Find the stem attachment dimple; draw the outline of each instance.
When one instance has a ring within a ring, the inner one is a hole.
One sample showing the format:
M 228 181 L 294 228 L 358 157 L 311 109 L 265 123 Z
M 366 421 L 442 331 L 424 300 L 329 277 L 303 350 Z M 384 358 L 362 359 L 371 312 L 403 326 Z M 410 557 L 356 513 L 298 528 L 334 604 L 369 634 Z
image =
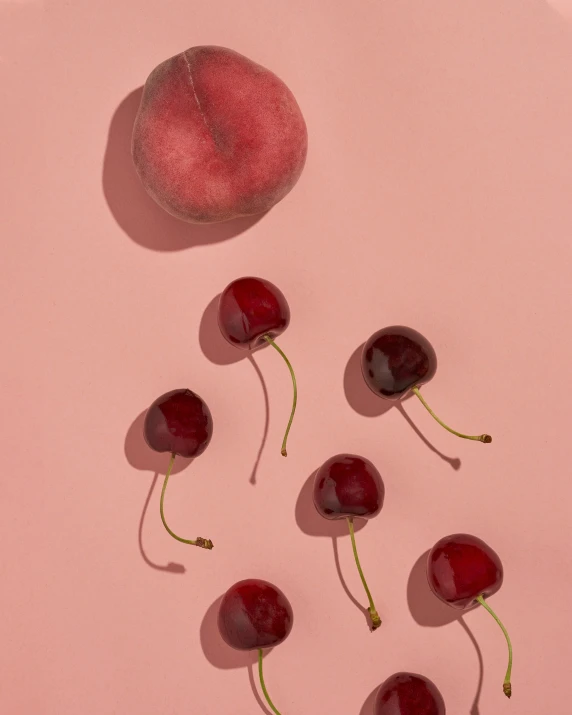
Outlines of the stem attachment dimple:
M 258 665 L 259 677 L 261 685 L 262 690 L 266 700 L 271 710 L 277 715 L 281 715 L 272 702 L 269 695 L 264 681 L 263 672 L 263 650 L 258 648 Z
M 376 609 L 364 575 L 361 566 L 358 555 L 355 538 L 353 521 L 353 517 L 346 517 L 348 523 L 354 557 L 358 571 L 368 599 L 369 603 L 368 611 L 370 615 L 372 623 L 372 630 L 376 630 L 381 624 L 381 619 Z
M 492 438 L 489 434 L 473 435 L 468 435 L 459 432 L 451 428 L 446 424 L 436 415 L 422 396 L 418 387 L 414 386 L 411 391 L 416 395 L 432 417 L 445 429 L 451 433 L 461 438 L 470 440 L 479 441 L 485 443 L 492 443 Z
M 290 372 L 293 385 L 293 402 L 290 416 L 284 436 L 281 451 L 282 456 L 286 457 L 287 453 L 286 444 L 293 420 L 297 403 L 297 386 L 295 374 L 291 364 L 285 354 L 269 335 L 263 335 L 264 339 L 282 356 Z
M 512 693 L 511 682 L 512 660 L 512 645 L 507 631 L 503 624 L 493 610 L 486 602 L 483 595 L 479 595 L 476 599 L 489 613 L 494 619 L 500 627 L 505 637 L 508 647 L 508 652 L 509 656 L 508 661 L 508 665 L 503 685 L 503 692 L 509 699 Z
M 160 501 L 160 514 L 163 525 L 169 534 L 175 539 L 183 543 L 197 546 L 209 550 L 213 548 L 213 544 L 211 540 L 199 537 L 195 540 L 190 540 L 182 538 L 175 534 L 169 527 L 166 522 L 164 514 L 164 498 L 168 482 L 175 460 L 176 454 L 172 453 L 169 465 L 165 477 L 162 489 Z

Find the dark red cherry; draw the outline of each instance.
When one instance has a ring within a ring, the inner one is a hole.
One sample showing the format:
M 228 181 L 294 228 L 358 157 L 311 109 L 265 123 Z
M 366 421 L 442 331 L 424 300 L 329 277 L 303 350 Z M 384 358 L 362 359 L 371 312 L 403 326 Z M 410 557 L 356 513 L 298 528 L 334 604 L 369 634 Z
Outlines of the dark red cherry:
M 466 534 L 455 534 L 439 540 L 429 553 L 427 570 L 429 585 L 437 597 L 454 608 L 464 609 L 474 604 L 478 596 L 490 597 L 499 590 L 503 581 L 503 568 L 499 557 L 487 544 L 477 537 Z
M 292 629 L 293 615 L 291 605 L 280 589 L 268 582 L 256 578 L 236 582 L 224 595 L 219 608 L 218 625 L 221 636 L 226 643 L 233 648 L 245 651 L 258 650 L 258 670 L 263 694 L 271 710 L 278 715 L 280 714 L 272 702 L 265 685 L 263 673 L 263 650 L 280 644 L 286 639 Z
M 269 344 L 282 356 L 289 370 L 293 385 L 293 402 L 290 416 L 282 443 L 281 454 L 287 456 L 287 440 L 297 405 L 297 386 L 294 371 L 286 355 L 274 340 L 285 331 L 290 321 L 290 310 L 285 298 L 281 291 L 269 281 L 253 277 L 243 277 L 232 282 L 221 294 L 218 309 L 218 322 L 222 334 L 228 342 L 240 349 L 254 349 L 264 344 Z
M 205 402 L 196 394 L 188 389 L 177 389 L 163 395 L 153 402 L 146 415 L 144 425 L 144 437 L 149 446 L 157 452 L 168 452 L 187 458 L 196 457 L 202 454 L 211 440 L 213 427 L 212 417 L 209 409 Z
M 160 516 L 166 530 L 175 539 L 183 543 L 197 546 L 209 550 L 213 548 L 212 540 L 201 537 L 194 539 L 185 539 L 175 534 L 167 524 L 164 513 L 164 503 L 166 490 L 176 456 L 193 458 L 202 454 L 211 440 L 213 425 L 211 413 L 205 402 L 195 393 L 188 389 L 178 389 L 166 393 L 153 402 L 147 412 L 144 423 L 144 436 L 147 443 L 155 451 L 172 453 L 166 472 L 160 499 Z
M 223 597 L 219 610 L 218 625 L 223 640 L 231 647 L 241 650 L 255 650 L 273 647 L 283 642 L 292 630 L 293 614 L 291 606 L 284 594 L 275 586 L 265 581 L 257 579 L 241 580 L 232 586 Z
M 434 684 L 424 676 L 405 672 L 401 672 L 391 676 L 380 686 L 375 700 L 374 715 L 446 715 L 446 710 L 442 695 Z
M 369 604 L 368 611 L 371 618 L 372 630 L 377 629 L 382 623 L 376 609 L 360 563 L 356 545 L 353 521 L 355 517 L 366 519 L 374 518 L 381 510 L 384 502 L 385 490 L 380 474 L 370 461 L 360 456 L 349 454 L 339 454 L 327 460 L 317 471 L 314 483 L 313 497 L 315 506 L 319 514 L 328 520 L 346 518 L 351 538 L 354 558 Z
M 429 382 L 436 373 L 437 365 L 436 353 L 427 339 L 415 330 L 402 326 L 393 326 L 379 330 L 368 339 L 364 346 L 362 354 L 362 370 L 365 381 L 372 391 L 385 399 L 398 400 L 407 395 L 411 388 Z
M 503 686 L 503 691 L 507 697 L 511 698 L 512 646 L 507 630 L 485 599 L 497 593 L 503 582 L 503 569 L 501 561 L 495 551 L 479 538 L 466 534 L 455 534 L 443 538 L 436 543 L 429 553 L 427 564 L 427 576 L 430 588 L 438 598 L 454 608 L 465 609 L 477 603 L 484 607 L 500 627 L 506 640 L 508 648 L 508 665 Z
M 244 277 L 233 281 L 222 293 L 219 301 L 218 320 L 220 329 L 224 337 L 235 347 L 246 349 L 253 349 L 264 343 L 266 335 L 274 339 L 285 331 L 290 321 L 290 310 L 284 295 L 277 287 L 268 281 L 253 277 Z
M 378 396 L 387 400 L 396 401 L 406 397 L 410 392 L 414 393 L 432 416 L 442 427 L 459 437 L 489 444 L 492 440 L 489 434 L 469 435 L 456 431 L 443 422 L 432 410 L 421 394 L 420 387 L 428 382 L 434 377 L 437 367 L 436 353 L 428 340 L 415 330 L 402 326 L 391 326 L 377 331 L 365 343 L 362 352 L 361 366 L 364 379 L 369 388 Z
M 327 460 L 320 468 L 316 474 L 313 493 L 315 506 L 319 513 L 326 519 L 338 519 L 357 516 L 366 519 L 371 518 L 379 514 L 383 505 L 385 490 L 380 474 L 373 464 L 365 458 L 349 454 L 339 454 Z

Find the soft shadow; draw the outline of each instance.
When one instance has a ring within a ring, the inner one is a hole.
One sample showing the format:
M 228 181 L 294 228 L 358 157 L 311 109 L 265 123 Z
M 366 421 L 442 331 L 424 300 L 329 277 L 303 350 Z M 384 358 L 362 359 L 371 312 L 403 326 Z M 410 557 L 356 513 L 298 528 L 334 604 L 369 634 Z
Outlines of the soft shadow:
M 301 531 L 307 535 L 317 537 L 328 537 L 334 539 L 338 537 L 345 536 L 349 537 L 349 532 L 347 523 L 345 519 L 333 520 L 329 520 L 322 517 L 318 512 L 315 507 L 313 499 L 313 489 L 315 477 L 318 470 L 316 469 L 307 479 L 304 484 L 297 499 L 295 507 L 295 516 L 296 522 Z M 368 520 L 362 519 L 356 519 L 354 522 L 354 532 L 358 532 L 366 526 Z
M 218 627 L 218 615 L 223 596 L 219 596 L 209 607 L 201 623 L 200 630 L 200 641 L 203 652 L 210 664 L 219 669 L 225 669 L 247 668 L 249 681 L 254 696 L 261 711 L 267 715 L 272 715 L 259 693 L 255 677 L 255 670 L 257 673 L 257 651 L 241 651 L 232 648 L 225 643 L 220 634 Z M 265 661 L 268 654 L 272 652 L 272 648 L 264 650 L 264 657 Z
M 259 379 L 262 387 L 265 411 L 264 425 L 261 443 L 253 466 L 249 480 L 252 485 L 256 484 L 257 470 L 266 444 L 269 427 L 269 399 L 267 387 L 261 370 L 253 358 L 253 354 L 269 346 L 262 346 L 255 350 L 244 350 L 234 347 L 223 337 L 218 324 L 218 305 L 221 294 L 217 294 L 209 303 L 202 315 L 199 327 L 199 342 L 202 352 L 208 360 L 217 365 L 229 365 L 245 359 L 249 360 Z
M 307 535 L 317 537 L 328 537 L 332 539 L 333 550 L 335 567 L 342 587 L 350 600 L 363 614 L 369 627 L 371 623 L 368 611 L 351 592 L 346 582 L 341 569 L 337 541 L 338 537 L 349 537 L 348 525 L 346 519 L 329 520 L 322 517 L 315 508 L 313 497 L 313 488 L 316 474 L 318 470 L 315 470 L 304 483 L 297 500 L 295 508 L 295 516 L 296 522 L 301 531 Z M 354 519 L 354 533 L 360 531 L 368 524 L 366 519 Z M 348 543 L 348 548 L 352 547 Z
M 384 414 L 390 410 L 396 403 L 377 396 L 371 391 L 364 380 L 361 368 L 361 355 L 365 343 L 362 343 L 352 354 L 348 361 L 344 373 L 344 390 L 347 402 L 358 414 L 368 417 L 375 417 Z
M 472 632 L 468 627 L 463 618 L 459 618 L 459 622 L 461 626 L 465 631 L 470 639 L 476 651 L 479 665 L 479 678 L 476 692 L 470 712 L 470 715 L 480 715 L 479 703 L 484 679 L 484 663 L 481 649 Z
M 248 670 L 250 685 L 255 698 L 262 712 L 266 715 L 273 715 L 262 698 L 259 693 L 254 674 L 255 667 L 252 664 L 248 666 Z
M 183 250 L 194 246 L 213 244 L 233 238 L 246 231 L 260 220 L 264 215 L 244 217 L 221 223 L 202 225 L 191 224 L 173 217 L 158 205 L 145 191 L 137 175 L 131 156 L 131 139 L 133 127 L 144 87 L 139 87 L 125 98 L 114 113 L 110 126 L 103 168 L 103 191 L 111 212 L 119 225 L 132 240 L 148 249 L 167 252 Z
M 416 434 L 430 450 L 451 466 L 456 471 L 460 469 L 461 465 L 461 460 L 458 458 L 453 458 L 444 454 L 433 445 L 423 434 L 405 411 L 401 403 L 398 403 L 397 408 L 399 411 Z
M 124 446 L 125 455 L 130 465 L 139 470 L 153 472 L 157 474 L 165 475 L 171 456 L 167 453 L 160 453 L 153 450 L 146 443 L 143 435 L 144 421 L 147 410 L 143 410 L 129 428 L 126 435 Z M 193 459 L 177 456 L 175 460 L 171 474 L 175 474 L 179 473 L 188 467 L 191 463 Z
M 245 668 L 256 663 L 257 659 L 257 651 L 242 651 L 231 648 L 223 641 L 218 628 L 218 613 L 223 596 L 219 596 L 209 607 L 201 623 L 200 630 L 200 641 L 203 652 L 210 664 L 219 669 L 226 669 Z
M 378 685 L 370 694 L 364 703 L 360 711 L 359 715 L 375 715 L 374 710 L 375 700 L 379 687 Z
M 259 378 L 262 387 L 265 409 L 265 419 L 262 438 L 255 462 L 249 480 L 252 485 L 256 484 L 257 470 L 266 444 L 269 428 L 269 421 L 270 417 L 269 412 L 269 399 L 267 386 L 262 373 L 259 367 L 253 358 L 249 356 L 250 361 Z
M 407 596 L 408 606 L 412 616 L 419 625 L 429 627 L 439 627 L 459 619 L 462 612 L 447 605 L 438 599 L 430 589 L 426 573 L 426 568 L 429 549 L 417 559 L 410 573 L 407 585 Z
M 202 315 L 199 327 L 199 344 L 204 355 L 211 362 L 218 365 L 226 365 L 238 362 L 249 356 L 249 351 L 234 347 L 224 338 L 219 327 L 218 320 L 218 306 L 221 294 L 217 294 L 209 303 Z
M 161 571 L 178 574 L 185 573 L 185 568 L 182 564 L 174 562 L 170 562 L 166 565 L 155 564 L 148 556 L 143 545 L 143 527 L 146 515 L 151 498 L 153 492 L 159 475 L 155 473 L 150 489 L 146 498 L 139 523 L 138 536 L 138 543 L 140 552 L 143 559 L 147 565 L 154 569 Z
M 226 365 L 235 363 L 245 359 L 249 359 L 256 353 L 269 347 L 266 343 L 249 350 L 233 347 L 223 336 L 219 327 L 218 320 L 218 306 L 221 295 L 220 292 L 211 300 L 202 315 L 199 327 L 199 344 L 203 353 L 208 360 L 217 365 Z
M 158 480 L 159 474 L 165 475 L 170 459 L 169 453 L 157 453 L 149 447 L 145 441 L 143 434 L 144 422 L 147 410 L 143 410 L 136 418 L 127 431 L 124 446 L 125 455 L 129 464 L 137 470 L 155 473 L 142 510 L 138 528 L 138 544 L 141 555 L 146 564 L 154 569 L 171 573 L 185 573 L 185 568 L 181 563 L 170 562 L 166 565 L 155 564 L 148 556 L 143 545 L 143 530 L 147 512 L 155 486 Z M 179 473 L 188 467 L 193 460 L 177 456 L 171 474 Z M 159 519 L 157 514 L 157 524 Z
M 479 676 L 476 694 L 469 715 L 480 715 L 479 708 L 479 701 L 483 684 L 484 670 L 482 653 L 475 638 L 463 619 L 463 615 L 474 608 L 478 608 L 478 604 L 462 611 L 448 606 L 437 598 L 432 592 L 429 586 L 426 573 L 426 567 L 429 549 L 419 557 L 412 568 L 407 585 L 407 600 L 410 613 L 418 624 L 425 627 L 440 627 L 458 621 L 469 637 L 477 653 L 479 665 Z
M 376 417 L 384 414 L 394 407 L 399 410 L 411 427 L 428 448 L 448 463 L 456 470 L 460 469 L 461 463 L 460 459 L 448 457 L 435 448 L 420 431 L 403 409 L 402 403 L 412 397 L 413 393 L 409 392 L 402 400 L 393 402 L 379 397 L 370 390 L 363 377 L 361 367 L 361 354 L 365 343 L 361 344 L 352 354 L 346 366 L 344 373 L 344 390 L 347 402 L 358 413 L 367 417 Z
M 371 619 L 367 608 L 362 605 L 352 593 L 348 587 L 342 572 L 339 557 L 337 538 L 333 536 L 332 540 L 335 564 L 338 576 L 343 589 L 350 600 L 354 605 L 363 615 L 368 626 L 371 627 Z

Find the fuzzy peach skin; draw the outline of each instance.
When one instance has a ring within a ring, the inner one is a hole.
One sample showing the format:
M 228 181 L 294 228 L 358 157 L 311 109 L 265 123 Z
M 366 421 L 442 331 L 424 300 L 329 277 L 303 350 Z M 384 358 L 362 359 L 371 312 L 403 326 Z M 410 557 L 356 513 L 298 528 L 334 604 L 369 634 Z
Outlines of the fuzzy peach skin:
M 275 74 L 233 50 L 215 46 L 199 46 L 187 50 L 165 61 L 155 68 L 146 81 L 132 136 L 132 155 L 137 172 L 145 188 L 158 204 L 174 216 L 192 223 L 212 223 L 265 212 L 286 196 L 301 175 L 307 154 L 307 129 L 300 109 L 292 93 Z

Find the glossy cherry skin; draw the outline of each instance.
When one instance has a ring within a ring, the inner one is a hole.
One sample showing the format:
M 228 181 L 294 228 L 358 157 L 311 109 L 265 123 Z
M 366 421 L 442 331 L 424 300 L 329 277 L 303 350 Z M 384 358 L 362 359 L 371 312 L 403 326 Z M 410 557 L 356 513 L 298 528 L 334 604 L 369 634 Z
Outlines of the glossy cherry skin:
M 230 646 L 239 650 L 254 650 L 272 647 L 282 643 L 290 633 L 293 621 L 293 614 L 291 606 L 284 594 L 275 586 L 265 581 L 256 579 L 247 579 L 234 584 L 225 594 L 220 605 L 218 617 L 218 627 L 223 640 Z
M 405 672 L 401 672 L 391 676 L 380 686 L 375 700 L 374 715 L 445 715 L 446 711 L 443 697 L 435 685 L 428 679 L 423 676 Z
M 412 387 L 419 386 L 430 381 L 436 373 L 437 365 L 436 353 L 428 340 L 415 330 L 402 326 L 391 326 L 378 331 L 367 340 L 362 351 L 362 374 L 367 385 L 377 395 L 390 400 L 398 400 L 406 396 Z
M 360 456 L 348 454 L 339 454 L 327 460 L 319 469 L 315 477 L 313 495 L 315 505 L 318 512 L 326 519 L 339 519 L 349 517 L 360 517 L 366 519 L 376 516 L 382 509 L 385 492 L 384 486 L 379 472 L 370 461 Z
M 472 605 L 478 596 L 491 596 L 500 589 L 503 579 L 503 568 L 499 557 L 487 544 L 477 537 L 466 534 L 455 534 L 443 538 L 434 545 L 429 554 L 427 565 L 427 575 L 430 587 L 437 597 L 454 608 L 464 609 Z
M 189 458 L 196 457 L 203 453 L 211 440 L 213 428 L 212 416 L 206 403 L 195 393 L 188 389 L 178 389 L 166 393 L 153 402 L 146 414 L 144 425 L 144 436 L 147 443 L 154 450 L 160 452 L 170 452 L 183 457 Z
M 263 344 L 265 334 L 274 339 L 285 331 L 290 321 L 290 310 L 285 298 L 281 291 L 269 281 L 253 277 L 245 277 L 233 281 L 221 294 L 218 309 L 218 321 L 221 332 L 228 342 L 236 347 L 244 349 L 253 349 Z

